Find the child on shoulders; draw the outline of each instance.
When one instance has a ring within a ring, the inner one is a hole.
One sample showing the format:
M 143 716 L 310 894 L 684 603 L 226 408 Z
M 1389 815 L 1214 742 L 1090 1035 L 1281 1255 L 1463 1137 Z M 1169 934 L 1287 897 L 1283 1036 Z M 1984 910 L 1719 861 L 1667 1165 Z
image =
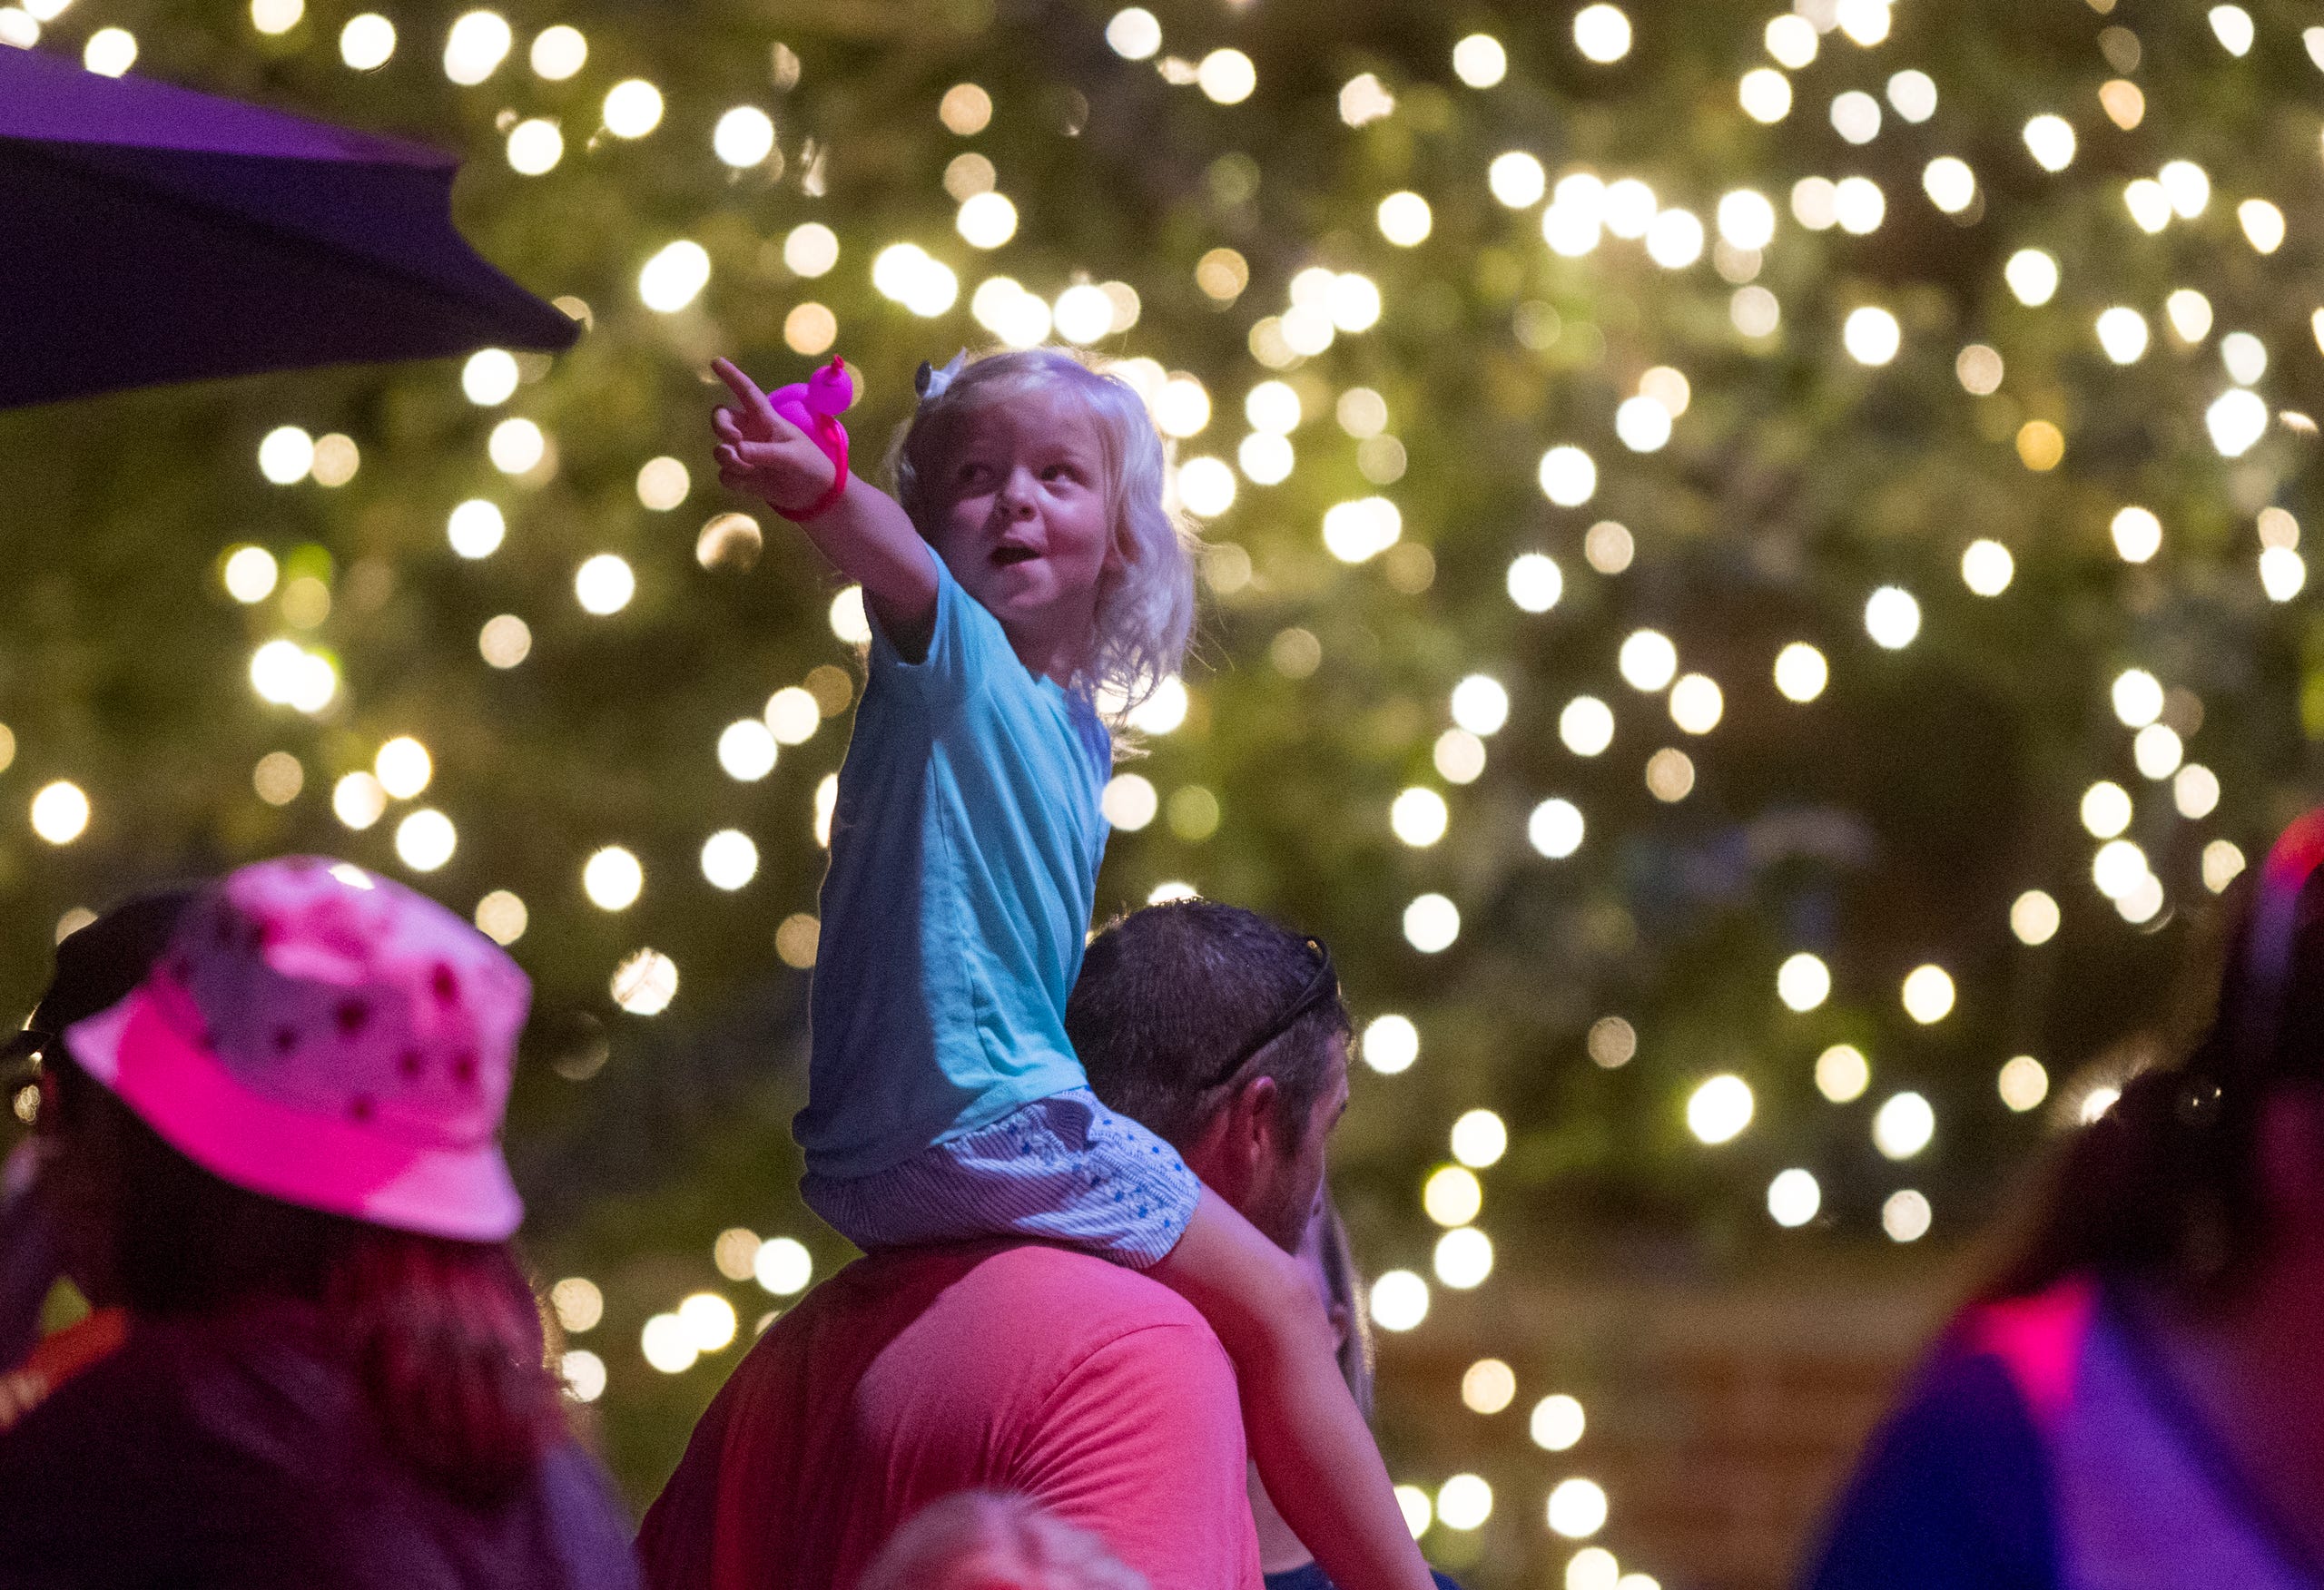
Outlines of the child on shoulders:
M 1336 1369 L 1334 1337 L 1296 1262 L 1192 1175 L 1173 1149 L 1091 1094 L 1062 1021 L 1094 908 L 1112 742 L 1093 702 L 1101 689 L 1134 704 L 1178 668 L 1193 623 L 1190 535 L 1165 505 L 1163 446 L 1137 391 L 1060 350 L 1045 348 L 921 371 L 920 405 L 893 453 L 894 497 L 844 472 L 844 445 L 793 423 L 734 365 L 715 365 L 739 402 L 714 416 L 721 480 L 793 518 L 832 563 L 862 585 L 873 634 L 867 682 L 838 787 L 812 992 L 810 1100 L 794 1124 L 808 1163 L 802 1195 L 841 1232 L 866 1250 L 1004 1234 L 1065 1242 L 1153 1274 L 1200 1308 L 1236 1365 L 1256 1462 L 1281 1512 L 1344 1590 L 1427 1590 L 1431 1583 L 1370 1436 Z

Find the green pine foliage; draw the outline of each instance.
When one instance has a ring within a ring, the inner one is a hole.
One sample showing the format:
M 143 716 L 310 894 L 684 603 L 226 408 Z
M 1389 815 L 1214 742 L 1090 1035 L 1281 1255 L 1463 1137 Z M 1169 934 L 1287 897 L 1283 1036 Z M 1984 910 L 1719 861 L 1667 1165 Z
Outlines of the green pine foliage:
M 1508 1122 L 1508 1157 L 1482 1173 L 1499 1266 L 1473 1300 L 1438 1291 L 1438 1329 L 1520 1365 L 1521 1403 L 1459 1447 L 1431 1434 L 1453 1390 L 1416 1374 L 1386 1388 L 1392 1467 L 1432 1485 L 1479 1467 L 1507 1504 L 1480 1537 L 1437 1532 L 1504 1584 L 1534 1561 L 1561 1561 L 1538 1522 L 1554 1475 L 1521 1436 L 1556 1347 L 1490 1311 L 1497 1290 L 1565 1266 L 1675 1264 L 1710 1278 L 1860 1247 L 1909 1268 L 2012 1206 L 2019 1172 L 2089 1091 L 2152 1055 L 2180 1016 L 2233 845 L 2251 859 L 2308 797 L 2324 643 L 2306 596 L 2270 600 L 2260 574 L 2262 509 L 2312 518 L 2321 51 L 2283 0 L 2257 0 L 2242 35 L 2202 9 L 2081 0 L 1845 7 L 1811 63 L 1770 55 L 1768 5 L 1630 7 L 1628 52 L 1607 64 L 1576 47 L 1574 6 L 1158 5 L 1159 48 L 1127 60 L 1106 39 L 1108 14 L 1048 0 L 694 0 L 513 7 L 516 47 L 480 85 L 455 86 L 440 52 L 456 7 L 397 4 L 393 57 L 371 73 L 341 63 L 337 34 L 352 7 L 324 2 L 280 36 L 235 8 L 141 1 L 67 11 L 38 47 L 74 52 L 101 25 L 137 35 L 137 71 L 461 151 L 458 216 L 482 252 L 541 294 L 586 304 L 587 331 L 566 357 L 525 360 L 514 396 L 480 407 L 457 363 L 321 370 L 0 415 L 0 714 L 15 732 L 0 797 L 68 778 L 89 794 L 85 834 L 58 848 L 15 824 L 0 844 L 5 985 L 28 1006 L 67 908 L 161 878 L 323 850 L 408 878 L 460 909 L 506 888 L 529 924 L 512 948 L 537 979 L 511 1141 L 531 1191 L 543 1281 L 583 1274 L 600 1283 L 606 1320 L 572 1344 L 599 1352 L 605 1438 L 635 1494 L 646 1496 L 737 1349 L 675 1378 L 647 1369 L 637 1349 L 648 1316 L 718 1290 L 741 1310 L 743 1339 L 773 1299 L 711 1267 L 722 1228 L 805 1238 L 825 1269 L 843 1256 L 795 1202 L 803 978 L 775 953 L 779 924 L 813 911 L 815 790 L 843 751 L 845 715 L 741 782 L 720 769 L 720 733 L 835 666 L 860 676 L 827 617 L 836 587 L 800 537 L 754 505 L 727 500 L 708 461 L 717 351 L 771 383 L 803 378 L 809 356 L 785 345 L 803 303 L 828 309 L 863 396 L 848 417 L 867 466 L 909 412 L 911 370 L 996 339 L 970 312 L 976 290 L 1001 273 L 1050 302 L 1078 280 L 1128 283 L 1136 323 L 1096 348 L 1189 374 L 1207 390 L 1207 423 L 1177 453 L 1235 461 L 1252 387 L 1278 378 L 1298 394 L 1295 463 L 1205 522 L 1205 604 L 1185 721 L 1123 769 L 1151 783 L 1159 815 L 1114 838 L 1100 912 L 1178 880 L 1324 937 L 1360 1023 L 1408 1016 L 1422 1035 L 1412 1068 L 1360 1073 L 1337 1184 L 1374 1267 L 1426 1271 L 1434 1232 L 1418 1205 L 1451 1123 L 1490 1107 Z M 2136 924 L 2094 887 L 2084 792 L 2112 780 L 2162 901 Z M 2164 688 L 2159 720 L 2218 778 L 2217 809 L 2135 761 L 2112 683 L 2142 668 Z M 1594 202 L 1574 172 L 1653 190 L 1640 214 L 1684 210 L 1673 239 L 1605 235 L 1572 257 L 1551 249 L 1545 202 L 1571 227 Z M 428 748 L 433 781 L 355 832 L 332 812 L 338 780 L 400 733 Z M 1623 680 L 1618 655 L 1641 628 L 1675 643 L 1678 671 L 1716 682 L 1721 711 L 1706 733 Z M 1377 325 L 1341 330 L 1310 358 L 1281 343 L 1295 296 L 1354 272 L 1377 287 Z M 285 635 L 329 656 L 341 685 L 328 708 L 271 706 L 252 693 L 250 659 Z M 345 485 L 270 486 L 255 466 L 275 427 L 343 434 L 361 466 Z M 1447 778 L 1440 749 L 1462 679 L 1506 689 L 1472 782 Z M 922 317 L 875 290 L 881 250 L 911 242 L 956 276 L 941 313 Z M 658 250 L 689 238 L 708 252 L 707 286 L 673 313 L 649 309 L 638 278 Z M 1326 550 L 1335 505 L 1384 496 L 1401 521 L 1395 545 L 1351 564 Z M 1686 1125 L 1699 1083 L 1731 1071 L 1749 1083 L 1749 1126 L 1707 1146 Z M 2209 198 L 2150 233 L 2125 186 L 2191 161 Z M 608 980 L 633 952 L 666 954 L 680 972 L 668 1011 L 626 1014 Z M 1925 1150 L 1893 1163 L 1874 1149 L 1876 1107 L 1903 1088 L 1934 1107 Z M 703 566 L 695 539 L 708 519 L 754 511 L 766 533 L 750 568 Z M 773 116 L 774 153 L 736 171 L 713 155 L 717 119 L 754 104 Z M 440 870 L 399 861 L 405 814 L 432 805 L 452 819 L 458 849 Z M 990 252 L 955 231 L 988 161 L 1016 233 Z M 576 603 L 585 559 L 614 553 L 635 570 L 624 608 L 595 617 Z M 601 846 L 643 862 L 637 903 L 592 906 L 582 869 Z M 704 881 L 704 840 L 735 827 L 755 841 L 756 876 L 732 892 Z M 487 558 L 448 545 L 454 506 L 481 496 L 502 509 L 507 540 Z M 496 424 L 536 422 L 554 462 L 511 478 L 487 454 Z M 1766 1204 L 1771 1177 L 1811 1171 L 1822 1210 L 1806 1230 L 1779 1228 Z M 649 134 L 603 129 L 606 92 L 641 77 L 665 112 Z M 1405 907 L 1442 892 L 1460 913 L 1458 938 L 1439 954 L 1409 945 Z M 1721 240 L 1721 198 L 1748 189 L 1768 201 L 1773 236 L 1757 250 Z M 1814 1062 L 1827 1045 L 1857 1045 L 1872 1063 L 1860 1099 L 1819 1094 Z M 266 548 L 286 584 L 246 606 L 227 594 L 222 558 Z M 1580 848 L 1561 859 L 1529 844 L 1529 820 L 1551 797 L 1581 814 Z M 1779 650 L 1807 642 L 1828 661 L 1814 700 L 1785 699 L 1771 671 Z M 1595 489 L 1571 507 L 1547 499 L 1543 453 L 1583 448 Z M 1777 999 L 1786 957 L 1823 958 L 1831 996 L 1796 1014 Z M 563 157 L 518 175 L 503 147 L 526 118 L 558 125 Z M 527 64 L 553 23 L 578 26 L 586 63 L 560 83 Z M 1239 50 L 1256 90 L 1218 104 L 1191 80 L 1214 50 Z M 1437 791 L 1450 811 L 1441 840 L 1399 841 L 1398 794 Z M 1905 1013 L 1905 975 L 1945 968 L 1957 1003 L 1924 1026 Z M 1915 599 L 1919 624 L 1899 651 L 1866 629 L 1874 591 Z M 1935 1212 L 1920 1248 L 1894 1250 L 1882 1210 L 1906 1187 Z M 1671 419 L 1667 446 L 1636 451 L 1615 430 L 1643 388 Z M 832 229 L 839 258 L 808 279 L 785 265 L 784 242 L 803 223 Z M 1452 67 L 1456 42 L 1483 33 L 1504 46 L 1506 75 L 1472 87 Z M 1602 752 L 1578 756 L 1560 737 L 1574 698 L 1611 709 Z M 1535 157 L 1551 193 L 1495 198 L 1488 171 L 1512 151 Z M 1556 564 L 1561 594 L 1528 613 L 1509 592 L 1513 560 Z M 2017 1054 L 2046 1067 L 2040 1109 L 2006 1108 L 1998 1067 Z M 2007 549 L 2013 575 L 1996 595 L 1972 592 L 1962 572 L 1974 541 Z M 2215 442 L 2206 416 L 2240 387 L 2261 406 L 2256 435 Z M 1426 201 L 1430 228 L 1412 247 L 1384 237 L 1380 206 L 1398 192 Z M 295 756 L 303 788 L 281 806 L 260 799 L 252 769 L 269 752 Z M 692 473 L 681 505 L 650 510 L 637 476 L 667 455 Z M 2020 250 L 2043 250 L 2055 295 L 2029 305 L 2004 280 Z M 494 669 L 478 654 L 482 626 L 524 620 L 529 655 Z M 1788 83 L 1788 113 L 1754 121 L 1738 97 L 1747 72 Z M 2021 943 L 2010 916 L 2023 891 L 2045 890 L 2062 928 Z M 2125 506 L 2148 509 L 2160 550 L 2131 562 L 2110 527 Z M 956 132 L 939 103 L 956 83 L 989 96 L 990 123 Z M 1850 353 L 1850 316 L 1893 316 L 1885 362 Z M 2144 347 L 2118 365 L 2098 317 L 2135 311 Z M 1879 119 L 1867 142 L 1844 137 L 1834 101 L 1861 93 Z M 1593 1064 L 1586 1035 L 1620 1016 L 1634 1057 Z M 2063 117 L 2073 153 L 2052 172 L 2025 131 Z M 1948 213 L 1931 162 L 1965 162 L 1974 194 Z M 284 608 L 303 574 L 329 589 L 306 627 Z M 1352 389 L 1376 393 L 1384 425 L 1336 418 Z M 1630 555 L 1586 552 L 1593 525 L 1626 526 Z M 1879 198 L 1876 225 L 1807 224 Z

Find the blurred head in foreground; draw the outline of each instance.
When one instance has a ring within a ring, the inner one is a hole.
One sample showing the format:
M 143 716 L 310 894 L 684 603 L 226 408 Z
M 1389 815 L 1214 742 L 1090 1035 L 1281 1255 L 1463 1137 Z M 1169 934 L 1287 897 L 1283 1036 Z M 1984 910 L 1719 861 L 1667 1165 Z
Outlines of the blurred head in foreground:
M 2081 1130 L 2055 1163 L 2034 1232 L 1987 1291 L 1994 1297 L 2031 1295 L 2077 1271 L 2150 1284 L 2189 1303 L 2226 1302 L 2244 1292 L 2263 1270 L 2302 1254 L 2324 1263 L 2324 811 L 2296 821 L 2272 849 L 2230 937 L 2214 1011 L 2179 1062 L 2135 1075 L 2101 1118 Z
M 987 1491 L 968 1491 L 931 1504 L 897 1532 L 863 1578 L 861 1590 L 1147 1590 L 1144 1577 L 1118 1560 L 1097 1536 L 1060 1521 L 1021 1497 Z

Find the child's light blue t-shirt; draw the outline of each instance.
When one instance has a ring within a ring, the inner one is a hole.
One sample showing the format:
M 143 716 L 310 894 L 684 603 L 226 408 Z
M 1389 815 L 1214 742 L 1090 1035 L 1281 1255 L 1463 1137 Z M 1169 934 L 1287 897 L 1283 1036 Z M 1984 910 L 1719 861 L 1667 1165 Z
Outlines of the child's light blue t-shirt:
M 936 559 L 939 593 L 925 660 L 907 663 L 874 622 L 867 684 L 839 779 L 811 1001 L 810 1101 L 793 1123 L 810 1172 L 831 1177 L 867 1176 L 1039 1099 L 1087 1084 L 1064 1027 L 1064 1007 L 1081 963 L 1107 832 L 1098 800 L 1110 770 L 1111 741 L 1089 702 L 1023 666 L 999 623 Z

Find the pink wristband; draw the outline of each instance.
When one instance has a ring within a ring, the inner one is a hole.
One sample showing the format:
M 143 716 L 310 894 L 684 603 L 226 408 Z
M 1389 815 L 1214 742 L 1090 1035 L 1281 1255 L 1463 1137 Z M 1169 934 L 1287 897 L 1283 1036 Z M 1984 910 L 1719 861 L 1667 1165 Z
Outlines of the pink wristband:
M 804 523 L 821 515 L 837 503 L 844 493 L 850 479 L 848 439 L 844 428 L 828 417 L 819 417 L 836 437 L 835 445 L 830 435 L 819 435 L 816 439 L 836 465 L 834 480 L 823 494 L 809 505 L 796 511 L 769 504 L 774 512 L 793 523 Z

